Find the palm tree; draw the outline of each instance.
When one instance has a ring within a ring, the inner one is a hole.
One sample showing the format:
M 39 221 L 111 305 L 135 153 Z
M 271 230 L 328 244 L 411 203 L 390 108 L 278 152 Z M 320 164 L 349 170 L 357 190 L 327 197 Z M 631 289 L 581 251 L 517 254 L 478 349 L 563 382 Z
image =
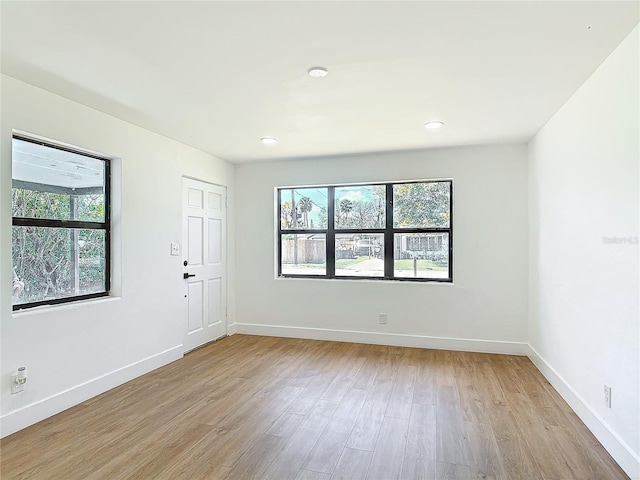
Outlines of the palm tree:
M 309 197 L 302 197 L 299 201 L 298 205 L 303 216 L 303 227 L 307 228 L 309 227 L 308 214 L 313 208 L 313 203 Z
M 339 208 L 340 212 L 344 215 L 344 226 L 347 226 L 347 222 L 349 214 L 352 211 L 353 207 L 353 202 L 347 198 L 343 199 L 339 202 Z

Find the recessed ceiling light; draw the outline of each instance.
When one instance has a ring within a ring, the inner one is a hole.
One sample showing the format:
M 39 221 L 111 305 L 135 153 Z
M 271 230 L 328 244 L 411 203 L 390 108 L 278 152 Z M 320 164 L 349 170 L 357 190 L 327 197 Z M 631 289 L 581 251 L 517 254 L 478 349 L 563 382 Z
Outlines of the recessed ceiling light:
M 324 77 L 328 74 L 328 70 L 327 69 L 323 67 L 317 66 L 318 67 L 313 67 L 308 70 L 308 75 L 314 78 L 320 78 Z
M 445 124 L 441 121 L 431 121 L 424 124 L 424 127 L 428 129 L 436 129 L 440 128 Z
M 278 143 L 278 142 L 277 138 L 273 137 L 265 136 L 267 137 L 261 137 L 260 140 L 263 144 L 268 145 L 274 145 Z

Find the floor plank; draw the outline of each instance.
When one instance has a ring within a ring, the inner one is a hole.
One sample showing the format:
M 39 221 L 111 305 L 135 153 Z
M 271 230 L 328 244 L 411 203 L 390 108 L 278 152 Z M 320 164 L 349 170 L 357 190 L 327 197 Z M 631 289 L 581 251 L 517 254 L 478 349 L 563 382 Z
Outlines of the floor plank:
M 399 479 L 401 474 L 409 421 L 405 419 L 386 416 L 384 419 L 381 427 L 379 437 L 371 461 L 367 475 L 367 479 L 372 480 L 388 480 Z
M 436 406 L 432 406 L 423 404 L 414 404 L 412 410 L 408 429 L 407 440 L 403 462 L 402 474 L 401 475 L 404 480 L 420 479 L 429 480 L 435 480 L 436 470 Z
M 304 468 L 314 471 L 327 473 L 329 474 L 333 472 L 336 466 L 353 428 L 359 413 L 364 403 L 367 394 L 366 390 L 358 389 L 351 389 L 345 396 L 335 412 L 331 422 L 327 427 L 314 447 L 307 460 Z
M 225 480 L 233 480 L 257 478 L 261 478 L 264 471 L 282 447 L 286 440 L 286 438 L 267 435 L 260 435 L 259 437 L 252 440 L 249 447 L 226 473 Z
M 363 407 L 361 409 L 346 446 L 352 448 L 373 451 L 385 413 L 392 389 L 393 383 L 388 380 L 377 379 L 369 391 Z
M 410 365 L 401 365 L 393 387 L 389 403 L 387 407 L 386 416 L 398 418 L 409 419 L 413 402 L 415 380 L 417 367 Z
M 372 454 L 371 451 L 348 448 L 345 448 L 342 454 L 331 480 L 365 480 L 369 466 Z
M 307 470 L 300 470 L 295 480 L 331 480 L 331 475 L 325 473 L 321 473 Z
M 437 476 L 438 480 L 472 480 L 473 476 L 472 476 L 470 468 L 467 466 L 447 463 L 445 462 L 437 462 Z
M 468 443 L 462 411 L 460 407 L 455 387 L 449 386 L 439 386 L 438 390 L 436 418 L 437 457 L 439 461 L 446 463 L 458 465 L 469 465 L 470 460 Z
M 321 435 L 329 422 L 339 403 L 333 400 L 321 400 L 313 411 L 294 433 L 290 437 L 284 446 L 261 478 L 277 480 L 294 480 Z

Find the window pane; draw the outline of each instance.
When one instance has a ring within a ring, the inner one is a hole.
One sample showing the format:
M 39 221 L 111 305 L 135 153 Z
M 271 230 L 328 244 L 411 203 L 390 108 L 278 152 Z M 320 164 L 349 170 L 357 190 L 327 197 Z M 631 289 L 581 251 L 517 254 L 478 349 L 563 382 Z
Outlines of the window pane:
M 450 224 L 450 182 L 431 182 L 429 183 L 410 183 L 393 185 L 393 206 L 394 228 L 422 228 L 439 227 L 448 228 Z
M 281 271 L 283 275 L 326 275 L 326 234 L 283 234 L 281 240 L 282 264 Z
M 337 276 L 353 276 L 384 277 L 384 234 L 337 234 L 335 242 L 336 249 L 335 253 L 336 261 L 335 271 Z
M 18 278 L 13 281 L 13 305 L 101 292 L 105 292 L 105 230 L 99 230 L 13 226 L 12 230 L 13 264 L 15 274 Z
M 294 189 L 284 189 L 280 191 L 281 211 L 281 216 L 280 221 L 282 230 L 301 229 L 327 229 L 327 188 L 296 188 Z M 295 222 L 293 213 L 295 210 Z
M 385 186 L 381 185 L 370 185 L 366 186 L 335 187 L 335 228 L 350 228 L 359 229 L 384 228 L 385 224 Z
M 18 139 L 12 139 L 12 176 L 13 180 L 12 199 L 12 214 L 16 217 L 91 221 L 104 222 L 104 205 L 105 161 Z
M 46 192 L 17 188 L 12 188 L 12 216 L 16 217 L 65 220 L 76 220 L 98 222 L 104 222 L 104 194 L 88 195 L 70 195 L 59 193 Z
M 420 233 L 418 234 L 394 234 L 394 273 L 395 277 L 412 278 L 449 278 L 449 233 Z

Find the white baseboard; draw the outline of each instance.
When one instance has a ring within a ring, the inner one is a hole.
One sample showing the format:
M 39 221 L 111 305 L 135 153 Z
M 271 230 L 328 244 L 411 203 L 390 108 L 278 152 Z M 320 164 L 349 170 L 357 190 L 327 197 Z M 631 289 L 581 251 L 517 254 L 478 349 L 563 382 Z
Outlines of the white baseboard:
M 234 323 L 228 325 L 227 328 L 227 335 L 229 336 L 233 335 L 237 333 L 237 323 L 234 322 Z
M 183 354 L 183 346 L 179 345 L 86 382 L 54 395 L 10 412 L 0 418 L 0 438 L 7 436 L 76 405 L 142 375 L 181 358 Z
M 640 458 L 620 436 L 608 425 L 604 419 L 593 410 L 590 406 L 534 348 L 528 345 L 528 356 L 538 369 L 547 379 L 574 411 L 587 427 L 632 480 L 640 480 Z
M 238 334 L 246 334 L 285 337 L 358 343 L 438 349 L 488 353 L 494 353 L 518 355 L 526 355 L 527 343 L 439 337 L 401 334 L 328 329 L 271 325 L 236 323 L 235 327 Z

